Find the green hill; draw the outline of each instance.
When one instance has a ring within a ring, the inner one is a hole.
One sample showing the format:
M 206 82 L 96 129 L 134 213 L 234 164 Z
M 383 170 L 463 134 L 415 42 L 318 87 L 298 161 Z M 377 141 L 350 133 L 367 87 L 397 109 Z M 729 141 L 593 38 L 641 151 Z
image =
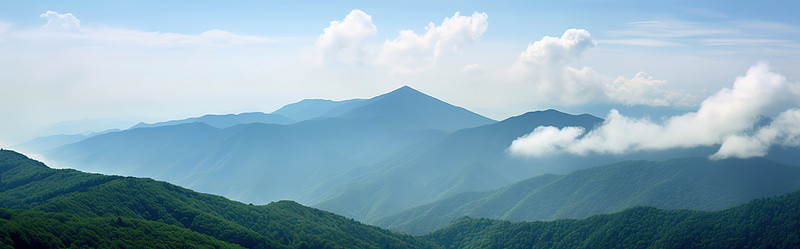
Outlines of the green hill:
M 800 189 L 800 167 L 786 165 L 759 158 L 749 159 L 733 159 L 714 161 L 703 158 L 692 158 L 661 161 L 628 161 L 577 171 L 563 176 L 545 175 L 526 180 L 492 191 L 463 193 L 379 219 L 374 224 L 382 227 L 413 234 L 425 234 L 442 227 L 463 216 L 520 221 L 550 220 L 568 218 L 584 218 L 592 215 L 616 212 L 635 206 L 649 206 L 666 209 L 716 210 L 735 206 L 757 198 L 779 195 Z
M 450 248 L 800 248 L 800 191 L 769 198 L 751 201 L 743 205 L 724 210 L 711 212 L 703 211 L 673 210 L 667 211 L 649 207 L 636 207 L 615 214 L 599 215 L 580 220 L 569 219 L 546 222 L 514 222 L 485 219 L 462 218 L 442 229 L 422 237 Z
M 67 220 L 73 220 L 77 223 L 92 223 L 102 228 L 109 218 L 116 221 L 116 217 L 124 217 L 122 221 L 153 226 L 158 234 L 186 233 L 185 237 L 202 242 L 200 234 L 210 236 L 218 240 L 248 248 L 306 247 L 319 248 L 417 248 L 430 246 L 412 237 L 371 226 L 327 212 L 303 206 L 291 201 L 274 202 L 267 205 L 248 205 L 213 195 L 199 193 L 166 183 L 149 179 L 92 174 L 71 170 L 52 169 L 39 162 L 12 151 L 0 150 L 0 207 L 10 209 L 24 209 L 36 212 L 33 216 L 43 216 L 44 222 L 54 213 L 67 214 Z M 46 231 L 58 238 L 73 236 L 62 234 L 81 230 L 75 226 Z M 13 222 L 15 218 L 2 217 Z M 8 211 L 12 213 L 26 211 Z

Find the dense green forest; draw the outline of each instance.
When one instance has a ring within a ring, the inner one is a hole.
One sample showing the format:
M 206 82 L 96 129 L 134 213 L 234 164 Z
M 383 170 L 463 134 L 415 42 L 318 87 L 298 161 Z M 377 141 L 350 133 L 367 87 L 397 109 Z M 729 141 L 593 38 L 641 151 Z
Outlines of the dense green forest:
M 66 213 L 54 213 L 25 210 L 0 209 L 0 248 L 65 248 L 70 247 L 83 248 L 243 248 L 240 246 L 221 241 L 209 236 L 197 233 L 187 229 L 158 222 L 137 219 L 116 217 L 104 217 L 88 218 Z
M 155 221 L 170 230 L 192 232 L 210 236 L 218 240 L 249 248 L 309 247 L 314 248 L 424 248 L 432 247 L 410 236 L 371 226 L 331 213 L 303 206 L 291 201 L 274 202 L 267 205 L 248 205 L 212 195 L 199 193 L 166 183 L 149 179 L 92 174 L 66 169 L 52 169 L 39 162 L 12 151 L 0 150 L 0 207 L 11 209 L 25 209 L 43 212 L 38 214 L 69 214 L 76 226 L 84 222 L 101 224 L 105 219 L 126 218 L 122 221 L 140 224 L 153 224 L 144 221 Z M 81 227 L 65 227 L 63 231 L 76 231 Z
M 528 179 L 497 190 L 481 192 L 466 192 L 401 212 L 378 220 L 374 225 L 416 235 L 426 234 L 444 226 L 463 216 L 519 221 L 542 221 L 569 218 L 585 218 L 592 215 L 612 213 L 636 206 L 649 206 L 664 209 L 685 209 L 709 211 L 732 207 L 754 199 L 788 193 L 800 189 L 800 167 L 777 163 L 763 158 L 712 160 L 704 158 L 688 158 L 659 161 L 626 161 L 577 171 L 563 176 L 543 175 Z
M 800 191 L 764 199 L 758 199 L 733 208 L 717 211 L 661 210 L 650 207 L 636 207 L 618 213 L 595 216 L 579 220 L 569 219 L 546 222 L 515 222 L 486 219 L 462 218 L 444 228 L 422 237 L 449 248 L 800 248 Z

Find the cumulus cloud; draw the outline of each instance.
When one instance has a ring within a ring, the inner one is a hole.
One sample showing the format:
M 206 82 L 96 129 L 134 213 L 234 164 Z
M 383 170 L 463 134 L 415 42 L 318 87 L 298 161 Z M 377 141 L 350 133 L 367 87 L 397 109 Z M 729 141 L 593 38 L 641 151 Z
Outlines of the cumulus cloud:
M 518 60 L 512 68 L 513 73 L 526 83 L 534 86 L 534 91 L 538 99 L 566 105 L 577 105 L 595 101 L 604 101 L 606 98 L 603 91 L 603 78 L 599 73 L 588 67 L 583 67 L 579 69 L 572 67 L 571 64 L 576 62 L 581 56 L 584 51 L 595 46 L 595 43 L 588 31 L 581 29 L 568 29 L 560 38 L 546 36 L 530 45 L 518 56 Z
M 516 62 L 511 68 L 511 75 L 515 76 L 520 83 L 531 86 L 530 90 L 536 99 L 544 104 L 553 104 L 571 106 L 593 103 L 619 103 L 627 105 L 645 105 L 656 106 L 679 105 L 691 105 L 696 103 L 696 97 L 683 91 L 669 90 L 667 81 L 655 79 L 644 72 L 637 73 L 632 79 L 621 76 L 615 78 L 602 75 L 591 68 L 580 65 L 580 59 L 585 52 L 595 47 L 597 43 L 592 37 L 588 31 L 581 29 L 568 29 L 559 37 L 544 36 L 541 40 L 529 44 L 525 51 L 520 53 Z
M 798 132 L 796 128 L 797 114 L 794 110 L 784 111 L 791 107 L 797 105 L 800 98 L 800 85 L 788 82 L 783 76 L 770 71 L 766 63 L 759 63 L 749 69 L 746 75 L 737 77 L 732 88 L 725 88 L 704 100 L 697 111 L 672 117 L 661 123 L 657 123 L 648 119 L 638 119 L 626 117 L 612 110 L 603 124 L 578 138 L 572 134 L 564 134 L 563 137 L 574 137 L 571 141 L 560 140 L 556 143 L 543 138 L 553 137 L 553 134 L 547 134 L 540 130 L 519 138 L 514 143 L 520 145 L 527 145 L 531 148 L 544 148 L 559 147 L 571 153 L 583 155 L 590 153 L 617 154 L 646 150 L 660 150 L 676 148 L 688 148 L 701 146 L 722 145 L 720 151 L 712 157 L 717 159 L 731 157 L 748 157 L 764 155 L 768 147 L 776 143 L 792 145 L 796 144 Z M 755 134 L 746 134 L 753 129 L 760 115 L 770 115 L 784 110 L 775 121 Z M 527 148 L 513 148 L 530 156 L 541 155 L 543 153 L 533 153 Z M 552 144 L 538 144 L 548 142 Z
M 49 10 L 39 16 L 42 18 L 47 18 L 47 23 L 43 27 L 47 29 L 53 30 L 74 31 L 81 29 L 80 22 L 74 15 L 70 13 L 64 14 L 60 14 L 53 11 Z
M 519 55 L 518 64 L 537 65 L 563 65 L 576 60 L 580 57 L 583 52 L 589 48 L 595 47 L 595 43 L 590 34 L 586 30 L 580 29 L 567 29 L 560 38 L 545 36 L 540 40 L 529 45 L 524 52 Z
M 377 29 L 372 21 L 372 17 L 361 10 L 355 9 L 350 12 L 344 19 L 340 20 L 331 21 L 329 27 L 325 28 L 315 43 L 313 55 L 316 62 L 319 63 L 329 59 L 335 59 L 347 63 L 363 63 L 368 60 L 370 50 L 365 44 L 365 39 L 375 36 Z
M 394 40 L 386 40 L 378 57 L 374 64 L 391 67 L 393 72 L 412 72 L 427 69 L 435 66 L 440 57 L 448 53 L 461 51 L 464 47 L 478 40 L 488 28 L 488 14 L 475 12 L 470 16 L 463 16 L 457 11 L 452 17 L 445 18 L 441 25 L 437 26 L 431 22 L 425 27 L 426 32 L 420 35 L 411 30 L 402 30 Z

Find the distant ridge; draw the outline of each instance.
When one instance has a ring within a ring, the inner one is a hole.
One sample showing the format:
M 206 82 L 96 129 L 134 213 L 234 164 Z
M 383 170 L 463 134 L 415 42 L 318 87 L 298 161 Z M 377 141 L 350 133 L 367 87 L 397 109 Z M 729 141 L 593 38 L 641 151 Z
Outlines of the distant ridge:
M 299 122 L 316 118 L 327 117 L 336 117 L 347 111 L 348 111 L 358 106 L 366 100 L 362 99 L 355 99 L 336 101 L 321 99 L 304 99 L 304 100 L 294 103 L 286 105 L 271 113 L 285 116 Z
M 184 119 L 153 123 L 154 124 L 142 123 L 138 123 L 129 129 L 166 126 L 200 122 L 222 129 L 241 124 L 257 123 L 276 124 L 290 124 L 296 122 L 293 120 L 280 114 L 268 114 L 260 112 L 247 112 L 247 113 L 219 115 L 211 114 L 205 115 L 200 117 L 196 117 Z

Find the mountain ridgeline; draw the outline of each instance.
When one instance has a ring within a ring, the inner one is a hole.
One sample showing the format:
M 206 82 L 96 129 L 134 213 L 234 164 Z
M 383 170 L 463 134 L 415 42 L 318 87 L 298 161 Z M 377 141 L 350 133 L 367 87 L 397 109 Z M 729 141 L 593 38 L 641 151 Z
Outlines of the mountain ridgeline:
M 659 161 L 629 161 L 577 171 L 563 176 L 545 175 L 535 177 L 493 191 L 460 193 L 444 199 L 406 210 L 400 213 L 377 220 L 375 225 L 411 234 L 426 234 L 444 226 L 461 216 L 519 221 L 533 221 L 572 218 L 583 218 L 598 214 L 612 213 L 636 206 L 649 206 L 664 209 L 717 210 L 741 204 L 754 199 L 787 193 L 800 189 L 800 167 L 786 165 L 759 158 L 753 159 L 731 159 L 715 161 L 702 158 Z
M 135 125 L 130 129 L 142 128 L 167 126 L 200 122 L 218 128 L 222 129 L 241 124 L 257 123 L 276 124 L 288 124 L 295 123 L 295 121 L 285 116 L 278 114 L 269 114 L 258 112 L 250 112 L 246 113 L 221 115 L 216 115 L 210 114 L 199 117 L 153 123 L 154 124 L 140 123 Z

